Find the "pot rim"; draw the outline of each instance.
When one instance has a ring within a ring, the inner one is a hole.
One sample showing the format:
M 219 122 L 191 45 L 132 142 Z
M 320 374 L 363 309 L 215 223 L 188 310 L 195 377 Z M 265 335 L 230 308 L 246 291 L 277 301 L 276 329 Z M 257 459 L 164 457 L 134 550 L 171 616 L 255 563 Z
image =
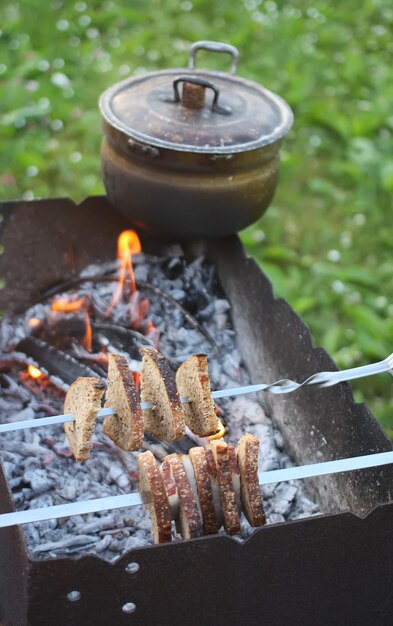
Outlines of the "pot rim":
M 280 114 L 280 123 L 267 135 L 259 139 L 237 145 L 225 146 L 199 146 L 177 143 L 173 143 L 144 134 L 130 128 L 115 115 L 111 106 L 113 97 L 118 94 L 120 90 L 134 83 L 162 75 L 174 76 L 184 74 L 184 68 L 174 68 L 145 73 L 140 76 L 133 76 L 116 83 L 103 92 L 99 99 L 99 106 L 103 119 L 112 127 L 123 133 L 127 137 L 143 145 L 152 146 L 176 152 L 180 152 L 230 155 L 248 152 L 276 143 L 287 134 L 293 123 L 294 117 L 291 109 L 284 99 L 269 90 L 257 82 L 223 72 L 204 70 L 187 70 L 188 74 L 198 76 L 206 76 L 212 79 L 222 78 L 257 90 L 266 98 L 277 107 Z

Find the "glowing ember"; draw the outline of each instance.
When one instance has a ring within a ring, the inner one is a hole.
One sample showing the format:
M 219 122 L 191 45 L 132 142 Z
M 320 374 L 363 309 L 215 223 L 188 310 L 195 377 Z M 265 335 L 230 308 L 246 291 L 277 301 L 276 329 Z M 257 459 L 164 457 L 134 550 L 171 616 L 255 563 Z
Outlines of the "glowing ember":
M 128 276 L 129 284 L 130 282 L 131 293 L 135 293 L 136 287 L 132 263 L 132 255 L 140 253 L 142 249 L 139 238 L 136 232 L 132 230 L 126 230 L 121 233 L 118 239 L 118 253 L 117 255 L 120 262 L 120 276 L 116 291 L 106 312 L 104 318 L 108 317 L 109 313 L 116 305 L 123 293 Z
M 28 365 L 28 373 L 32 379 L 37 379 L 43 376 L 43 374 L 40 369 L 35 366 L 31 365 Z
M 28 320 L 28 324 L 32 329 L 37 328 L 42 324 L 38 318 L 32 318 Z
M 52 311 L 59 312 L 69 313 L 79 311 L 83 309 L 86 305 L 85 299 L 81 298 L 76 300 L 70 300 L 65 297 L 62 297 L 55 300 L 51 303 L 51 307 Z
M 132 373 L 135 385 L 138 391 L 140 388 L 140 372 L 136 371 L 132 371 Z

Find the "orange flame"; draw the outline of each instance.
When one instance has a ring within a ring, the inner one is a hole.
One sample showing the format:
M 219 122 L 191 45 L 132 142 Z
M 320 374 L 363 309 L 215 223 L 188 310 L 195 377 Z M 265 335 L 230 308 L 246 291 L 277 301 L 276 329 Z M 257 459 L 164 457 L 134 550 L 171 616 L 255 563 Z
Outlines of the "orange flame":
M 132 263 L 132 256 L 140 253 L 142 249 L 139 238 L 136 232 L 132 230 L 126 230 L 119 235 L 118 242 L 118 252 L 117 256 L 120 262 L 120 275 L 116 291 L 108 308 L 105 313 L 105 318 L 109 316 L 110 311 L 115 307 L 123 292 L 127 276 L 130 282 L 131 292 L 134 293 L 136 289 L 135 280 Z
M 32 379 L 37 379 L 44 375 L 43 374 L 40 369 L 35 366 L 31 365 L 28 365 L 28 373 Z
M 219 419 L 219 424 L 218 431 L 215 433 L 207 437 L 208 440 L 213 440 L 222 438 L 225 434 L 226 432 L 226 428 L 222 421 L 220 420 Z
M 92 348 L 92 329 L 90 319 L 90 317 L 87 311 L 85 311 L 85 315 L 86 331 L 84 336 L 81 341 L 81 345 L 88 351 L 91 352 Z
M 78 311 L 84 308 L 86 304 L 85 300 L 83 298 L 75 300 L 69 300 L 65 297 L 61 297 L 51 302 L 51 307 L 52 311 L 59 312 L 69 313 Z

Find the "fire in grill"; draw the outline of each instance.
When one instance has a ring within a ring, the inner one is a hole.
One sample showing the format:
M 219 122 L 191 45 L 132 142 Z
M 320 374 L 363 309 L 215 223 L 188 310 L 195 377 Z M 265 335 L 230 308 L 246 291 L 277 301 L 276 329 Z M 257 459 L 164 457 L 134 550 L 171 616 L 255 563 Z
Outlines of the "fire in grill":
M 60 413 L 66 388 L 78 375 L 104 375 L 107 350 L 126 351 L 131 365 L 136 366 L 139 345 L 157 345 L 178 365 L 192 353 L 204 349 L 208 354 L 214 388 L 288 377 L 298 381 L 317 371 L 335 368 L 323 351 L 313 349 L 306 329 L 285 303 L 273 299 L 270 285 L 252 261 L 246 259 L 236 238 L 213 242 L 195 241 L 182 246 L 146 239 L 143 243 L 144 252 L 134 255 L 135 288 L 151 303 L 138 328 L 130 328 L 129 302 L 133 292 L 128 276 L 126 291 L 105 317 L 116 289 L 120 263 L 111 261 L 118 233 L 126 228 L 104 199 L 92 198 L 79 207 L 61 200 L 5 205 L 2 239 L 6 251 L 1 260 L 1 274 L 7 278 L 2 303 L 10 315 L 2 322 L 2 341 L 28 342 L 24 353 L 5 353 L 2 369 L 3 400 L 15 402 L 24 413 L 15 419 Z M 206 624 L 211 613 L 190 600 L 196 571 L 207 576 L 216 593 L 222 594 L 236 624 L 248 603 L 258 616 L 262 600 L 268 615 L 277 616 L 277 604 L 260 592 L 261 576 L 273 596 L 272 586 L 263 574 L 265 560 L 252 561 L 256 579 L 249 576 L 251 553 L 267 555 L 273 550 L 279 566 L 295 524 L 316 552 L 313 556 L 296 533 L 297 556 L 291 570 L 294 575 L 301 554 L 313 562 L 324 550 L 317 536 L 323 532 L 332 551 L 338 532 L 343 541 L 355 540 L 356 517 L 309 516 L 318 511 L 329 513 L 347 509 L 362 515 L 390 497 L 391 469 L 381 468 L 314 480 L 306 485 L 311 495 L 307 496 L 301 483 L 284 483 L 263 487 L 268 525 L 239 545 L 219 536 L 148 548 L 141 547 L 151 541 L 144 507 L 85 518 L 71 518 L 56 525 L 47 521 L 25 530 L 25 540 L 17 528 L 2 529 L 0 536 L 4 557 L 2 602 L 5 619 L 33 623 L 88 623 L 92 619 L 120 623 L 131 618 L 131 605 L 133 623 L 155 622 L 157 610 L 168 615 L 168 624 L 187 619 L 190 606 Z M 262 469 L 274 469 L 289 464 L 288 452 L 300 464 L 385 450 L 391 448 L 367 408 L 354 405 L 347 384 L 327 390 L 309 388 L 288 396 L 265 396 L 263 405 L 247 396 L 219 402 L 233 443 L 248 429 L 262 439 Z M 60 426 L 8 435 L 0 443 L 5 450 L 10 444 L 21 471 L 9 480 L 18 507 L 37 506 L 65 495 L 61 502 L 137 490 L 136 464 L 131 453 L 123 453 L 98 432 L 93 445 L 87 476 L 72 459 Z M 22 256 L 38 246 L 40 235 L 48 244 L 45 252 L 51 263 L 40 273 L 40 252 L 17 282 L 12 278 Z M 196 442 L 185 439 L 179 442 L 146 442 L 158 458 L 174 451 L 186 452 Z M 159 585 L 147 595 L 146 586 L 158 566 L 178 581 L 176 589 Z M 248 583 L 234 604 L 227 595 L 234 586 L 224 572 L 228 567 Z M 86 256 L 86 243 L 82 235 L 84 222 L 88 220 L 96 249 Z M 78 311 L 53 311 L 51 305 L 65 296 L 71 309 L 85 302 Z M 57 229 L 69 224 L 70 240 L 52 246 Z M 179 580 L 174 573 L 190 558 L 199 565 Z M 4 479 L 2 483 L 2 512 L 13 510 Z M 120 584 L 121 594 L 105 600 L 105 585 Z M 71 556 L 93 551 L 113 564 L 87 556 L 74 561 Z M 92 352 L 85 345 L 88 312 L 92 331 Z M 198 585 L 211 609 L 213 598 L 205 583 Z M 75 266 L 63 261 L 71 244 Z M 80 281 L 83 275 L 106 275 L 100 280 Z M 75 471 L 74 481 L 61 475 L 65 467 Z M 209 569 L 204 568 L 204 545 L 209 546 Z M 49 479 L 48 471 L 57 464 L 58 477 Z M 275 530 L 280 533 L 281 549 L 275 548 Z M 369 529 L 375 515 L 360 523 Z M 247 538 L 250 528 L 243 522 L 242 536 Z M 11 577 L 19 583 L 10 589 L 6 579 Z M 329 593 L 337 593 L 337 586 L 330 580 Z M 41 228 L 33 234 L 30 220 Z M 91 305 L 98 301 L 99 316 Z M 306 515 L 307 521 L 289 521 Z M 27 539 L 30 555 L 22 547 Z M 278 611 L 283 620 L 287 607 Z M 328 566 L 318 558 L 318 568 Z M 333 530 L 335 518 L 341 530 Z M 34 474 L 36 483 L 26 481 Z M 11 304 L 24 312 L 12 311 Z
M 65 387 L 79 376 L 101 376 L 105 382 L 109 351 L 125 354 L 138 384 L 140 363 L 139 348 L 143 346 L 159 346 L 177 367 L 194 352 L 206 350 L 211 356 L 211 369 L 214 388 L 224 388 L 250 382 L 238 351 L 230 317 L 230 305 L 220 290 L 214 266 L 199 255 L 188 263 L 180 246 L 162 248 L 160 256 L 143 254 L 137 233 L 128 230 L 121 233 L 118 240 L 118 261 L 85 268 L 69 290 L 60 285 L 41 297 L 41 301 L 20 316 L 4 320 L 2 330 L 7 367 L 4 373 L 14 390 L 4 411 L 4 420 L 41 416 L 61 411 Z M 34 432 L 10 433 L 2 443 L 7 473 L 18 509 L 61 504 L 66 501 L 112 495 L 138 490 L 136 458 L 126 454 L 97 429 L 90 461 L 82 466 L 75 463 L 62 429 L 53 427 Z M 71 519 L 61 524 L 47 522 L 25 529 L 28 547 L 36 558 L 92 552 L 111 560 L 118 558 L 125 550 L 152 542 L 144 509 L 104 513 L 86 520 Z M 267 471 L 287 466 L 289 462 L 280 434 L 265 414 L 261 403 L 247 397 L 221 399 L 218 410 L 226 424 L 230 443 L 236 443 L 246 429 L 263 441 L 262 468 Z M 269 523 L 315 514 L 319 509 L 306 495 L 302 484 L 282 484 L 275 488 L 264 488 Z M 179 442 L 161 442 L 150 437 L 143 445 L 161 460 L 170 452 L 184 452 L 201 441 L 188 430 L 189 437 Z M 47 397 L 46 390 L 49 386 L 58 397 L 57 402 Z M 250 528 L 243 523 L 242 535 L 246 539 Z M 32 393 L 32 400 L 26 404 L 25 389 Z M 35 360 L 26 369 L 29 359 Z

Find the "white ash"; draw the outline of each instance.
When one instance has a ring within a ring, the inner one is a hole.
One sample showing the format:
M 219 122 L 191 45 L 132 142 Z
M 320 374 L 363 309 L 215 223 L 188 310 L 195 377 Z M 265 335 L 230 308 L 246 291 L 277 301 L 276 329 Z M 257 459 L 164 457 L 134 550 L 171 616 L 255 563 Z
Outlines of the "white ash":
M 201 258 L 187 264 L 178 245 L 158 257 L 141 253 L 134 258 L 135 279 L 149 284 L 161 291 L 141 289 L 142 296 L 150 301 L 148 317 L 160 332 L 159 349 L 177 365 L 196 352 L 206 352 L 209 357 L 209 369 L 214 389 L 250 384 L 249 376 L 236 345 L 236 336 L 231 324 L 231 306 L 218 287 L 214 267 Z M 73 460 L 62 425 L 4 434 L 0 437 L 0 451 L 17 510 L 22 510 L 126 493 L 137 490 L 137 454 L 120 451 L 103 433 L 98 422 L 90 459 L 82 464 Z M 151 544 L 150 521 L 143 506 L 26 525 L 24 529 L 27 545 L 33 557 L 38 559 L 94 553 L 108 560 L 115 560 L 132 548 Z M 247 431 L 260 438 L 260 468 L 267 471 L 290 466 L 291 462 L 285 451 L 282 435 L 263 410 L 260 396 L 239 396 L 219 400 L 220 416 L 229 428 L 227 440 L 233 444 Z M 317 506 L 310 500 L 302 483 L 296 482 L 265 485 L 262 489 L 268 524 L 306 517 L 318 513 Z M 3 374 L 0 402 L 0 421 L 6 422 L 45 416 L 34 395 L 19 382 L 17 375 Z M 117 285 L 113 282 L 83 282 L 73 294 L 78 298 L 87 297 L 99 321 L 128 327 L 131 310 L 127 302 L 121 301 L 111 313 L 109 321 L 102 319 Z M 48 302 L 33 306 L 17 320 L 4 318 L 0 327 L 0 348 L 11 356 L 18 342 L 30 333 L 28 320 L 33 317 L 44 322 L 50 314 Z M 124 354 L 133 370 L 139 369 L 138 342 L 131 347 L 128 340 L 121 346 L 101 330 L 96 336 L 107 349 Z M 218 351 L 199 330 L 186 319 L 182 311 L 166 298 L 165 294 L 194 315 L 214 340 Z M 82 276 L 100 275 L 117 269 L 116 263 L 103 263 L 84 269 Z M 82 362 L 85 351 L 71 345 L 67 351 Z M 161 459 L 165 452 L 159 444 L 149 443 L 148 447 Z M 242 516 L 242 539 L 253 531 Z M 52 401 L 53 410 L 62 413 L 62 401 Z M 53 382 L 61 389 L 65 385 L 52 376 Z

